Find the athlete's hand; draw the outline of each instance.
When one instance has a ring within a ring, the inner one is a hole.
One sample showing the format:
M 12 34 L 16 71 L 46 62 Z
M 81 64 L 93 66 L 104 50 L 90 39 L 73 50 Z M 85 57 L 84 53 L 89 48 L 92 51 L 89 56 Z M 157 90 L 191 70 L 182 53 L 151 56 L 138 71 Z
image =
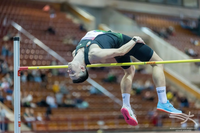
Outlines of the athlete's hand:
M 145 43 L 142 39 L 142 38 L 138 36 L 136 36 L 132 37 L 136 39 L 136 43 L 141 43 L 145 44 Z

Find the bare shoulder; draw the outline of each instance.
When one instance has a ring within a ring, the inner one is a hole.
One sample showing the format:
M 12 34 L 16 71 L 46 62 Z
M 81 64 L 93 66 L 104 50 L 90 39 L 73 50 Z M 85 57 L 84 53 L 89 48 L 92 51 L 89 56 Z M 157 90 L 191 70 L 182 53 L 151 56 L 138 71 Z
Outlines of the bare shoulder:
M 92 44 L 89 49 L 89 51 L 88 56 L 91 63 L 95 63 L 99 62 L 100 58 L 98 58 L 98 55 L 97 55 L 100 50 L 103 50 L 96 44 Z
M 96 44 L 92 44 L 89 49 L 89 54 L 95 54 L 95 52 L 99 51 L 97 50 L 101 50 L 101 48 Z

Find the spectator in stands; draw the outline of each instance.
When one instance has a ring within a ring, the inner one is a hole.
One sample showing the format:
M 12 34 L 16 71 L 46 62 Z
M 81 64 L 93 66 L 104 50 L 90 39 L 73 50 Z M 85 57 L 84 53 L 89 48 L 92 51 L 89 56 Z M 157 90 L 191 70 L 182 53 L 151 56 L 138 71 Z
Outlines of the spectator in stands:
M 0 128 L 2 132 L 9 130 L 8 129 L 7 117 L 6 116 L 7 111 L 2 107 L 0 107 L 0 122 L 1 120 L 0 124 Z
M 4 61 L 2 56 L 0 56 L 0 73 L 2 73 L 2 67 L 3 61 Z
M 34 109 L 30 108 L 30 116 L 32 117 L 32 121 L 35 121 L 36 119 L 34 112 Z
M 45 5 L 42 10 L 46 12 L 48 12 L 50 10 L 50 6 L 49 5 Z
M 132 88 L 133 89 L 135 90 L 137 95 L 141 94 L 142 90 L 144 90 L 144 88 L 143 84 L 141 80 L 136 80 L 134 83 L 133 81 Z
M 48 107 L 47 108 L 45 114 L 45 118 L 46 120 L 50 120 L 50 115 L 52 114 L 52 110 L 50 106 Z
M 74 45 L 78 45 L 79 40 L 74 36 L 72 39 L 73 40 L 72 43 Z
M 3 36 L 3 41 L 12 41 L 14 36 L 15 36 L 10 29 L 4 37 Z
M 42 79 L 41 87 L 43 88 L 47 88 L 48 80 L 47 76 L 47 72 L 45 70 L 41 70 L 41 81 Z
M 10 90 L 10 86 L 8 82 L 5 78 L 2 78 L 1 89 L 5 90 L 4 91 L 4 92 L 8 92 Z
M 174 96 L 172 92 L 171 91 L 167 91 L 167 97 L 169 101 L 172 101 L 173 100 L 173 96 Z
M 163 27 L 160 31 L 160 37 L 165 38 L 163 39 L 168 39 L 169 37 L 169 36 L 166 29 L 164 28 Z
M 198 46 L 199 45 L 199 41 L 192 38 L 191 37 L 190 41 L 193 45 Z
M 144 89 L 148 89 L 153 90 L 154 89 L 154 85 L 153 84 L 150 80 L 146 80 L 144 84 Z
M 57 108 L 57 106 L 55 98 L 53 93 L 51 93 L 48 97 L 47 95 L 46 102 L 51 108 Z
M 0 102 L 4 103 L 5 99 L 3 96 L 3 94 L 1 90 L 0 93 Z
M 22 106 L 27 107 L 31 107 L 31 103 L 33 99 L 32 94 L 28 94 L 27 92 L 24 92 L 23 95 L 21 102 L 22 102 Z
M 47 82 L 46 70 L 45 72 L 45 70 L 41 70 L 41 74 L 40 74 L 42 82 Z
M 42 121 L 43 120 L 42 115 L 40 112 L 38 112 L 36 118 L 37 121 Z
M 6 61 L 4 60 L 5 61 L 1 64 L 2 74 L 7 74 L 9 71 L 9 67 Z
M 11 78 L 9 73 L 7 73 L 5 77 L 6 80 L 9 84 L 11 87 L 13 84 L 13 80 Z
M 83 23 L 82 22 L 79 26 L 80 31 L 87 32 L 87 31 Z
M 2 47 L 1 54 L 4 58 L 8 56 L 9 56 L 9 49 L 7 44 L 4 44 Z
M 11 94 L 7 94 L 6 96 L 6 100 L 10 102 L 12 102 L 13 98 Z
M 65 81 L 62 81 L 60 84 L 60 93 L 65 94 L 69 94 L 69 91 L 66 86 Z
M 52 8 L 51 7 L 49 11 L 50 17 L 52 19 L 56 17 L 56 15 L 55 10 Z
M 8 72 L 12 80 L 14 79 L 14 73 L 13 66 L 9 66 L 9 68 Z
M 25 108 L 25 112 L 24 112 L 23 116 L 27 124 L 27 126 L 31 128 L 32 124 L 31 126 L 31 122 L 35 120 L 30 114 L 30 112 L 29 108 Z
M 198 52 L 197 54 L 191 47 L 190 49 L 186 49 L 185 52 L 186 54 L 193 57 L 197 57 L 198 56 Z
M 37 105 L 40 107 L 47 107 L 48 105 L 46 102 L 46 97 L 44 95 L 38 103 L 37 101 Z
M 28 73 L 29 72 L 26 71 L 22 72 L 21 77 L 21 81 L 23 82 L 27 82 Z
M 167 34 L 172 36 L 175 35 L 175 30 L 173 26 L 170 26 L 166 28 L 166 30 Z
M 52 87 L 52 89 L 54 93 L 58 93 L 60 90 L 59 82 L 57 81 L 55 81 Z
M 53 27 L 49 27 L 46 31 L 46 32 L 51 34 L 54 35 L 56 34 L 55 29 Z
M 34 70 L 33 69 L 32 74 L 34 78 L 34 81 L 40 83 L 42 82 L 41 75 L 40 71 L 38 70 Z
M 56 102 L 59 108 L 60 107 L 63 105 L 63 94 L 59 92 L 55 94 L 56 100 Z
M 98 94 L 96 95 L 101 94 L 102 94 L 100 91 L 93 86 L 90 86 L 89 91 L 90 94 Z
M 9 51 L 8 55 L 9 57 L 13 57 L 13 47 L 9 47 Z
M 75 107 L 75 101 L 71 98 L 71 94 L 67 94 L 65 100 L 64 101 L 64 105 L 62 106 L 67 107 Z
M 111 71 L 110 70 L 106 78 L 102 80 L 105 82 L 112 83 L 117 83 L 117 77 L 115 72 Z
M 154 101 L 155 98 L 154 97 L 152 93 L 150 92 L 152 91 L 146 91 L 143 97 L 143 100 L 148 101 Z
M 53 25 L 53 20 L 56 16 L 55 10 L 50 6 L 49 5 L 45 5 L 47 6 L 43 7 L 43 11 L 48 11 L 49 13 L 50 18 L 48 30 L 47 28 L 46 32 L 47 32 L 54 35 L 56 34 L 55 28 L 54 30 Z
M 198 26 L 196 22 L 197 21 L 184 19 L 180 22 L 181 27 L 185 29 L 193 30 L 197 28 Z
M 189 107 L 189 103 L 187 98 L 185 97 L 181 97 L 180 102 L 181 102 L 180 105 L 181 109 L 183 107 Z
M 34 76 L 32 75 L 32 71 L 29 70 L 28 72 L 27 79 L 29 81 L 34 81 Z
M 82 99 L 80 94 L 78 92 L 75 96 L 75 104 L 77 108 L 82 109 L 88 108 L 89 106 L 88 102 L 87 102 Z

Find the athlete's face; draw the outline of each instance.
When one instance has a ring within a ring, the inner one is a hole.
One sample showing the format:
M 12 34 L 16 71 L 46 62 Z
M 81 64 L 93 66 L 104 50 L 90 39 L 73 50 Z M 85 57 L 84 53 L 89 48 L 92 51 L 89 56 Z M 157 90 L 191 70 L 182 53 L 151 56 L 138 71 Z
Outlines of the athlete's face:
M 72 62 L 68 63 L 68 72 L 71 79 L 74 80 L 78 79 L 81 72 L 85 71 L 84 67 L 79 64 L 81 63 L 77 62 Z

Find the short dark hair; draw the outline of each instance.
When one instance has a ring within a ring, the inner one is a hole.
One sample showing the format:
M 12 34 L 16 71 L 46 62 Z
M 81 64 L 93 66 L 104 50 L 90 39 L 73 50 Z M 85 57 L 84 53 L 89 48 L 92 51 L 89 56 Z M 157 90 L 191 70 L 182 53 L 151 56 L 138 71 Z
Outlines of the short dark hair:
M 88 79 L 89 74 L 88 73 L 87 69 L 85 67 L 85 71 L 81 73 L 79 78 L 75 80 L 72 80 L 74 84 L 75 83 L 81 83 Z

